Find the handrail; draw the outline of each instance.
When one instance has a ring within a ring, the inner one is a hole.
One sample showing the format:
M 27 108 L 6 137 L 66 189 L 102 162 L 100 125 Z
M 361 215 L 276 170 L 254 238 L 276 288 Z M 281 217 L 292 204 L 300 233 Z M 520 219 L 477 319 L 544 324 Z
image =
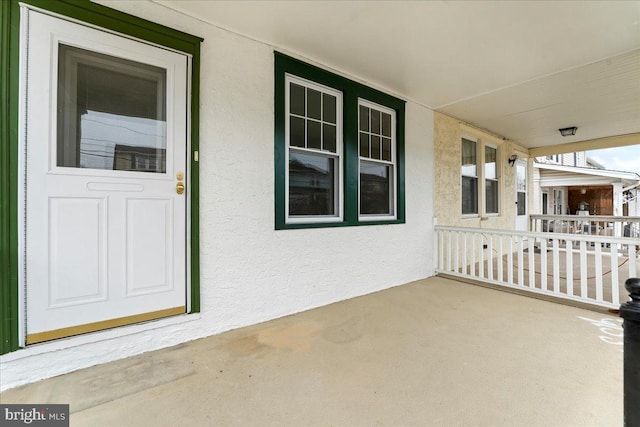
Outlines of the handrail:
M 605 243 L 613 243 L 626 245 L 629 244 L 636 244 L 640 245 L 640 238 L 590 235 L 577 234 L 559 233 L 531 232 L 527 231 L 505 230 L 482 228 L 476 228 L 453 226 L 436 225 L 434 229 L 444 231 L 450 231 L 493 234 L 507 236 L 517 236 L 537 238 L 544 238 L 550 235 L 555 239 L 577 241 Z
M 640 221 L 640 216 L 617 216 L 595 215 L 561 215 L 539 214 L 531 214 L 528 216 L 532 219 L 564 220 L 570 221 L 573 220 L 589 221 L 612 222 L 633 222 Z

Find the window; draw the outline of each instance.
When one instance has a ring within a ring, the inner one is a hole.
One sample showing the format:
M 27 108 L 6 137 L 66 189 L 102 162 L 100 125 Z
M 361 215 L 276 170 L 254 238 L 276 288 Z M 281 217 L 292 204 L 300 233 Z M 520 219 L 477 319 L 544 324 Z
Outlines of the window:
M 461 207 L 462 215 L 468 216 L 489 215 L 498 215 L 500 207 L 500 192 L 498 152 L 497 146 L 487 144 L 483 139 L 476 139 L 469 137 L 463 137 L 461 141 Z
M 393 186 L 395 174 L 395 140 L 394 136 L 395 118 L 395 111 L 364 101 L 360 99 L 359 106 L 359 129 L 360 205 L 360 219 L 394 215 L 394 191 Z
M 275 229 L 404 223 L 404 101 L 276 52 L 275 62 Z
M 485 213 L 490 214 L 498 214 L 499 198 L 498 172 L 497 163 L 497 150 L 495 147 L 485 146 L 484 181 L 485 179 Z
M 464 138 L 462 140 L 462 215 L 474 214 L 478 214 L 478 186 L 477 147 L 477 142 Z
M 288 172 L 286 189 L 287 213 L 288 222 L 324 220 L 341 220 L 342 214 L 340 191 L 342 180 L 341 152 L 342 148 L 342 135 L 341 116 L 342 94 L 329 88 L 291 76 L 286 76 L 286 131 Z

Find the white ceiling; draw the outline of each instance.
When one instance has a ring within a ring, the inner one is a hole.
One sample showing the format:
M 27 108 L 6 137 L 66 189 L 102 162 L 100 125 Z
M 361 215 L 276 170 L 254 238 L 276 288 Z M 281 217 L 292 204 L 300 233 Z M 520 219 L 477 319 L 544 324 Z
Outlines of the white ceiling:
M 528 147 L 535 147 L 640 132 L 640 1 L 503 1 L 411 1 L 227 1 L 155 0 L 159 3 L 220 27 L 244 35 L 366 81 L 395 94 L 489 130 Z M 574 137 L 562 138 L 556 129 L 576 125 L 579 129 Z

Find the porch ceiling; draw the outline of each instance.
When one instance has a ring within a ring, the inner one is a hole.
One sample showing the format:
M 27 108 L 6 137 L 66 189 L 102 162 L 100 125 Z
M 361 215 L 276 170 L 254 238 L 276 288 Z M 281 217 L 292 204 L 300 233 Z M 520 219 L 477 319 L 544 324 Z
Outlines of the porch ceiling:
M 328 2 L 155 0 L 163 5 L 302 57 L 312 58 L 349 75 L 369 81 L 388 91 L 494 132 L 527 147 L 538 147 L 640 132 L 640 1 L 554 2 L 458 2 L 440 1 L 418 2 Z M 574 137 L 560 137 L 557 128 L 577 125 L 578 131 Z

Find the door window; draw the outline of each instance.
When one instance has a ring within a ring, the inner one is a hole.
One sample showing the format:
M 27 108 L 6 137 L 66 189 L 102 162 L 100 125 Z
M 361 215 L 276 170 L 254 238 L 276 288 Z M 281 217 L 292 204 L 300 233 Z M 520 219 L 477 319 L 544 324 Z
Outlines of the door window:
M 166 111 L 166 70 L 153 66 L 61 44 L 58 51 L 57 143 L 57 166 L 62 167 L 116 170 L 158 173 L 166 173 L 167 126 Z

